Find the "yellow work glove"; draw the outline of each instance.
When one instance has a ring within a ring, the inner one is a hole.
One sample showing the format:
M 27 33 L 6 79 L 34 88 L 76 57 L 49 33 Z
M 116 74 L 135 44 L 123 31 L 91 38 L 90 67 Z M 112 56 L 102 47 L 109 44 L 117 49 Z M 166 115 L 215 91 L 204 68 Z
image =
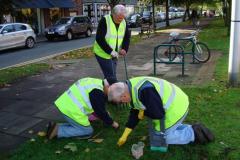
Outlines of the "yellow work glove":
M 140 110 L 138 114 L 138 119 L 143 120 L 144 118 L 144 110 Z
M 132 131 L 133 130 L 129 128 L 125 128 L 125 129 L 122 135 L 118 141 L 117 144 L 119 147 L 123 145 L 124 143 L 125 145 L 125 141 L 126 142 L 129 135 Z

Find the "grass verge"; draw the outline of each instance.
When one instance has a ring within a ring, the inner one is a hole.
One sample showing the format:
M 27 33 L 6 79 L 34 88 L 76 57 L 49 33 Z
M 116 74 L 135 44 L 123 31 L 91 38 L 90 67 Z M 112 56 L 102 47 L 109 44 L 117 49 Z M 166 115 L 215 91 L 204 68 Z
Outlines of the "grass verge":
M 15 81 L 25 77 L 37 74 L 45 71 L 50 69 L 52 67 L 48 64 L 44 63 L 39 63 L 41 64 L 35 63 L 37 64 L 31 64 L 20 67 L 15 67 L 7 69 L 1 70 L 0 71 L 0 87 L 4 87 L 10 83 L 16 82 Z
M 75 59 L 86 58 L 90 58 L 94 56 L 93 49 L 92 47 L 86 47 L 88 48 L 83 48 L 75 50 L 65 53 L 65 54 L 54 57 L 53 59 L 58 60 L 64 60 Z
M 51 69 L 51 65 L 46 63 L 35 63 L 33 64 L 25 65 L 25 66 L 9 68 L 9 69 L 0 70 L 0 88 L 8 85 L 11 83 L 15 82 L 17 80 L 33 75 L 44 72 L 45 71 Z M 59 56 L 54 57 L 53 59 L 58 60 L 81 59 L 79 58 L 89 58 L 93 56 L 92 47 L 88 47 L 90 48 L 83 48 L 71 51 Z

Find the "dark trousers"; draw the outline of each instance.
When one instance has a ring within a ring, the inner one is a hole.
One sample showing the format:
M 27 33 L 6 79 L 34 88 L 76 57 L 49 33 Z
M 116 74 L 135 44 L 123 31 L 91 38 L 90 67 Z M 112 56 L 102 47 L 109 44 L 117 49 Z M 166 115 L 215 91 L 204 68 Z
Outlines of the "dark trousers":
M 117 82 L 116 72 L 117 64 L 117 59 L 105 59 L 100 57 L 96 55 L 95 55 L 98 62 L 104 75 L 104 78 L 108 80 L 106 81 L 108 81 L 110 85 L 116 82 Z

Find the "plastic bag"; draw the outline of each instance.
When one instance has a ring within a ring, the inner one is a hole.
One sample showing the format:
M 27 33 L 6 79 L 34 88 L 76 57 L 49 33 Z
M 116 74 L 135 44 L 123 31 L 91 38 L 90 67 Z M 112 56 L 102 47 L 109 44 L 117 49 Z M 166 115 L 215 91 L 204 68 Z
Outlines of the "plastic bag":
M 133 144 L 131 150 L 132 154 L 135 159 L 139 159 L 142 155 L 143 157 L 143 149 L 145 145 L 143 142 L 138 142 L 138 144 Z

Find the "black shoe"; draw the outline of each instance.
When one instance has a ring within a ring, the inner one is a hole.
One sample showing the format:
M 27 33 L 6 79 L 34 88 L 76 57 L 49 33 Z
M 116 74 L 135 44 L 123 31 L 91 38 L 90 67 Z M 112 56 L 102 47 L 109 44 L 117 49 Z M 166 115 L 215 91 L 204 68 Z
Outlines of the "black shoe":
M 47 135 L 46 135 L 49 140 L 54 139 L 52 138 L 56 137 L 56 136 L 55 132 L 56 134 L 57 124 L 53 122 L 49 122 L 47 128 Z
M 50 132 L 50 128 L 52 128 L 53 122 L 48 122 L 46 132 L 46 136 L 47 138 L 50 133 L 48 132 Z
M 197 124 L 200 126 L 203 133 L 206 138 L 207 138 L 208 142 L 210 142 L 214 141 L 215 137 L 211 131 L 206 127 L 202 124 L 201 123 Z
M 193 124 L 192 127 L 194 131 L 195 139 L 195 141 L 194 142 L 198 144 L 206 144 L 208 141 L 206 137 L 205 137 L 203 133 L 200 125 L 198 124 Z

